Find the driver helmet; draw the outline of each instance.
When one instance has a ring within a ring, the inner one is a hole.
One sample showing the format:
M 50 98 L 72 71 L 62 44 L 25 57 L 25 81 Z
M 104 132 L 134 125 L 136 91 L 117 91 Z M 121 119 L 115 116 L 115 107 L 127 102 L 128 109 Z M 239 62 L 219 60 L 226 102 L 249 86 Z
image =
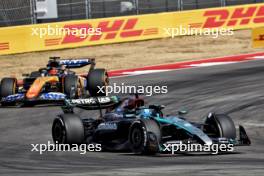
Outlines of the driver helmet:
M 140 113 L 140 116 L 145 117 L 151 117 L 153 112 L 151 111 L 153 110 L 151 110 L 147 108 L 148 109 L 142 109 Z
M 54 67 L 53 67 L 49 70 L 48 74 L 49 72 L 49 75 L 57 75 L 58 73 L 58 69 L 57 69 Z

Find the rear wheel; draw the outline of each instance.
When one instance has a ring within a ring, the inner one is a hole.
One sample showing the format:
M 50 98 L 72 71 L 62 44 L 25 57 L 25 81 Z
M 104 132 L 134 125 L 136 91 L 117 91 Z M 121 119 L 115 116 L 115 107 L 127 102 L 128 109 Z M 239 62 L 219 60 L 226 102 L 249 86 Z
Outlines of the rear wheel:
M 83 124 L 81 120 L 77 115 L 73 114 L 64 114 L 57 118 L 53 121 L 52 130 L 52 135 L 54 143 L 65 144 L 79 144 L 83 143 L 84 139 L 84 129 Z
M 81 93 L 78 76 L 74 75 L 68 75 L 64 78 L 63 89 L 64 92 L 68 98 L 79 98 L 81 95 L 80 91 Z
M 146 119 L 148 120 L 143 120 L 135 121 L 131 126 L 129 132 L 129 140 L 131 148 L 132 151 L 137 154 L 153 155 L 159 152 L 159 145 L 161 138 L 161 134 L 160 129 L 157 123 L 153 120 L 152 120 Z
M 205 122 L 205 124 L 208 126 L 205 128 L 207 133 L 215 134 L 213 136 L 219 138 L 222 137 L 230 139 L 235 139 L 236 137 L 236 129 L 233 121 L 228 115 L 224 114 L 212 114 L 208 116 Z
M 91 96 L 104 96 L 106 95 L 105 90 L 105 88 L 108 84 L 109 86 L 109 78 L 106 70 L 104 69 L 95 69 L 88 73 L 87 80 L 87 88 Z M 100 91 L 100 88 L 102 88 L 103 92 Z

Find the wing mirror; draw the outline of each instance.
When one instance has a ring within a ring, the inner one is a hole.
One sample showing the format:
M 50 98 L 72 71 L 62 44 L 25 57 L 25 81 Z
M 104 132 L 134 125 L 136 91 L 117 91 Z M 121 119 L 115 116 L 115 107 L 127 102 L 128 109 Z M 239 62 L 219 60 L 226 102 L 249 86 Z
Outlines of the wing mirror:
M 31 75 L 29 74 L 25 74 L 25 73 L 21 75 L 24 77 L 29 77 Z
M 150 110 L 151 109 L 154 109 L 160 111 L 165 108 L 165 105 L 149 105 Z
M 179 117 L 180 116 L 187 114 L 189 112 L 186 110 L 179 110 L 178 113 Z

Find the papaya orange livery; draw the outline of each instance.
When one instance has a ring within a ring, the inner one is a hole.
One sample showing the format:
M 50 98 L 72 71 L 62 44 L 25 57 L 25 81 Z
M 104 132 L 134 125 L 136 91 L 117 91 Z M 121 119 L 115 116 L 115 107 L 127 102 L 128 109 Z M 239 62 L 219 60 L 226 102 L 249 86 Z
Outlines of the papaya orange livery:
M 18 82 L 17 78 L 11 77 L 6 77 L 1 80 L 0 89 L 1 89 L 0 94 L 1 99 L 0 104 L 3 106 L 12 106 L 20 104 L 34 105 L 41 104 L 49 103 L 63 104 L 66 99 L 78 98 L 82 97 L 95 96 L 105 96 L 105 94 L 97 91 L 99 90 L 98 86 L 103 86 L 109 84 L 108 74 L 106 69 L 101 68 L 99 69 L 95 68 L 96 63 L 94 58 L 68 59 L 60 59 L 60 57 L 51 57 L 48 62 L 45 68 L 41 68 L 37 71 L 34 71 L 28 74 L 23 74 L 23 80 Z M 90 65 L 90 67 L 84 75 L 79 75 L 71 69 L 84 67 Z
M 60 79 L 56 76 L 51 76 L 53 77 L 40 77 L 35 80 L 32 85 L 28 91 L 26 95 L 27 98 L 30 99 L 37 98 L 43 87 L 47 82 L 58 82 L 59 80 Z

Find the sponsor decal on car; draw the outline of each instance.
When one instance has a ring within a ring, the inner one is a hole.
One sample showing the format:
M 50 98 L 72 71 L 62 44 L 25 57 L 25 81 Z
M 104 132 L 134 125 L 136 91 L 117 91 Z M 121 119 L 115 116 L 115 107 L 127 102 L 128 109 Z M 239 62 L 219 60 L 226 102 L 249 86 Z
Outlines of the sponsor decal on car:
M 3 102 L 11 102 L 18 101 L 24 99 L 24 97 L 25 97 L 23 93 L 19 93 L 19 94 L 10 95 L 6 97 L 4 97 L 0 100 Z
M 91 62 L 89 59 L 75 59 L 73 60 L 61 60 L 59 61 L 60 65 L 76 65 L 81 64 L 79 65 L 83 64 L 87 64 Z
M 70 100 L 70 103 L 73 104 L 88 105 L 93 105 L 99 103 L 103 104 L 105 103 L 109 103 L 111 102 L 111 98 L 109 97 L 97 97 L 99 98 L 94 98 L 78 99 L 74 99 Z
M 112 130 L 116 130 L 117 128 L 117 124 L 114 122 L 104 122 L 106 123 L 102 123 L 98 125 L 98 129 Z
M 39 99 L 42 100 L 64 100 L 66 96 L 65 94 L 57 92 L 50 92 L 48 93 L 44 93 L 39 96 Z

